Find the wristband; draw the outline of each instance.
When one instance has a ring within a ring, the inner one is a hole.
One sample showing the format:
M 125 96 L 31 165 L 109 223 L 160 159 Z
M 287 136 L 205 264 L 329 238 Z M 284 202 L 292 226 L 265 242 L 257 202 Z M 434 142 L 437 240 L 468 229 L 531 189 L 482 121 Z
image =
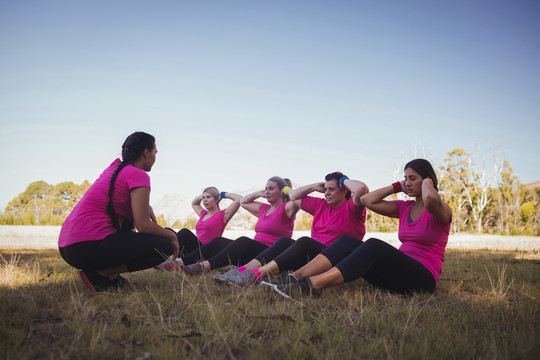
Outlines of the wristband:
M 225 191 L 221 191 L 223 192 L 220 192 L 220 196 L 223 200 L 225 197 L 226 192 Z
M 403 191 L 402 187 L 400 182 L 398 181 L 399 182 L 395 182 L 392 184 L 393 190 L 394 193 L 398 193 Z
M 350 178 L 347 178 L 349 177 L 344 176 L 340 178 L 339 183 L 342 188 L 344 187 L 344 181 Z
M 282 190 L 282 192 L 286 195 L 288 195 L 288 193 L 291 188 L 287 186 L 285 186 Z

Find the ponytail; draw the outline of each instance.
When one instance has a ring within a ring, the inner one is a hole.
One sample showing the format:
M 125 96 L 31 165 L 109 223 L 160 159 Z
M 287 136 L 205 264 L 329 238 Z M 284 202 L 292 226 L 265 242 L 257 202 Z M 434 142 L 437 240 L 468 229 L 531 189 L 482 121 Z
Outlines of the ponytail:
M 278 176 L 274 176 L 269 179 L 269 180 L 274 182 L 279 186 L 277 187 L 281 190 L 287 186 L 292 189 L 292 183 L 290 179 L 286 178 L 282 178 Z M 290 197 L 286 194 L 282 194 L 282 199 L 284 203 L 290 201 Z
M 116 213 L 114 209 L 113 201 L 114 187 L 116 180 L 120 172 L 128 163 L 123 161 L 116 169 L 111 178 L 110 183 L 108 194 L 107 212 L 111 218 L 114 227 L 118 230 L 120 229 L 120 225 L 118 222 L 118 218 Z
M 119 223 L 117 215 L 114 209 L 113 200 L 114 191 L 116 179 L 123 168 L 129 164 L 131 164 L 137 160 L 143 154 L 145 150 L 152 150 L 155 146 L 155 139 L 152 135 L 142 132 L 134 132 L 126 138 L 122 146 L 122 161 L 113 174 L 110 181 L 108 196 L 108 201 L 106 210 L 112 221 L 114 227 L 118 230 L 122 227 Z M 124 230 L 123 226 L 121 230 Z

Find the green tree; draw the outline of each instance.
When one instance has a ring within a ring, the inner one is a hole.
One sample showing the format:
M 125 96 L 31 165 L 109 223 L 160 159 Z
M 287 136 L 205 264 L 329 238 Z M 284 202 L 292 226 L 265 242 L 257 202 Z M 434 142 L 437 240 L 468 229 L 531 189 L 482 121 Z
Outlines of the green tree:
M 517 193 L 513 190 L 520 184 L 517 176 L 513 175 L 514 170 L 510 165 L 508 161 L 504 160 L 500 165 L 499 171 L 500 175 L 500 180 L 494 198 L 497 204 L 493 212 L 493 216 L 497 227 L 500 234 L 510 234 L 510 229 L 511 219 L 516 218 L 517 211 L 519 203 L 519 199 L 516 204 Z
M 492 201 L 490 188 L 491 184 L 495 178 L 487 173 L 485 168 L 481 168 L 475 163 L 471 154 L 462 149 L 455 149 L 448 153 L 448 157 L 444 160 L 445 165 L 440 167 L 440 171 L 441 187 L 449 198 L 449 202 L 456 214 L 454 216 L 456 221 L 464 221 L 460 224 L 463 226 L 470 220 L 474 221 L 477 232 L 481 233 L 483 223 L 487 216 L 487 205 Z M 467 210 L 467 217 L 463 220 L 464 217 L 463 210 Z
M 26 225 L 61 225 L 67 216 L 91 185 L 88 181 L 84 181 L 80 186 L 71 182 L 63 182 L 53 186 L 48 184 L 44 181 L 37 181 L 29 184 L 25 191 L 13 199 L 7 206 L 5 210 L 5 214 L 0 218 L 1 224 Z
M 183 225 L 181 221 L 177 219 L 178 220 L 175 220 L 171 227 L 174 229 L 181 229 Z
M 162 214 L 160 214 L 156 216 L 156 220 L 159 226 L 160 225 L 162 227 L 168 227 L 168 225 L 164 215 Z
M 310 214 L 306 212 L 302 211 L 300 216 L 297 215 L 297 217 L 295 223 L 295 230 L 300 231 L 312 230 L 311 229 L 313 221 L 313 216 Z
M 190 217 L 192 218 L 188 218 L 184 223 L 182 227 L 183 228 L 191 229 L 191 230 L 195 229 L 196 224 L 198 220 L 196 218 Z

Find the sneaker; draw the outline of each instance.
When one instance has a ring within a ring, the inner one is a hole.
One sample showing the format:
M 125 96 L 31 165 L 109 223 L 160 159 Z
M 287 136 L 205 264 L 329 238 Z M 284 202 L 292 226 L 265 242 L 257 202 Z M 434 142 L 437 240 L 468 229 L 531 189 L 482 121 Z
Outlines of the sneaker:
M 284 271 L 279 274 L 277 278 L 276 278 L 270 283 L 277 285 L 284 285 L 289 284 L 293 282 L 297 282 L 299 280 L 291 273 L 289 273 L 285 271 Z
M 198 263 L 191 264 L 186 266 L 187 265 L 179 265 L 182 271 L 183 270 L 187 275 L 191 275 L 200 274 L 204 272 L 205 272 L 204 266 L 203 266 L 202 262 L 198 262 Z
M 129 283 L 125 278 L 120 275 L 117 275 L 117 276 L 115 279 L 109 280 L 110 284 L 109 287 L 121 288 L 126 286 L 130 284 Z
M 278 277 L 271 281 L 263 281 L 261 282 L 261 286 L 267 287 L 271 288 L 276 291 L 278 287 L 289 285 L 292 283 L 298 282 L 298 279 L 291 273 L 285 271 L 280 273 Z
M 239 275 L 241 273 L 238 271 L 238 267 L 234 266 L 232 268 L 225 273 L 216 275 L 213 278 L 217 281 L 225 282 L 229 282 L 229 278 L 234 277 Z
M 111 286 L 111 280 L 107 276 L 99 275 L 96 271 L 92 270 L 79 270 L 79 274 L 82 280 L 85 284 L 94 294 L 99 294 L 97 293 L 105 290 Z
M 276 292 L 286 298 L 291 299 L 292 297 L 313 296 L 320 296 L 321 291 L 314 289 L 308 277 L 303 277 L 302 279 L 285 284 L 278 285 L 278 284 L 264 282 L 260 284 L 272 288 Z
M 271 281 L 262 281 L 260 285 L 264 287 L 266 287 L 270 288 L 275 291 L 288 298 L 291 298 L 287 296 L 286 296 L 278 290 L 278 289 L 296 282 L 298 281 L 294 275 L 287 273 L 289 272 L 284 271 L 279 274 L 278 277 Z
M 229 277 L 228 282 L 233 285 L 239 286 L 243 286 L 256 283 L 261 278 L 257 279 L 254 273 L 251 269 L 248 269 L 242 272 L 239 272 L 234 276 Z
M 173 260 L 168 260 L 154 267 L 158 270 L 173 271 L 178 271 L 181 269 L 180 265 L 176 260 L 172 259 Z

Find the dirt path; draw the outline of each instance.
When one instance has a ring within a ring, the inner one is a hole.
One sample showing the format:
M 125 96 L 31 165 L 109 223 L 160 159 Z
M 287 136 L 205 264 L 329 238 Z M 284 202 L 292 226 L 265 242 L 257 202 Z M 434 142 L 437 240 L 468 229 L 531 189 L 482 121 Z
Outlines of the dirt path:
M 522 236 L 475 235 L 469 234 L 450 235 L 447 248 L 480 249 L 501 250 L 540 251 L 540 237 Z M 0 226 L 0 248 L 57 248 L 57 241 L 60 230 L 60 226 Z M 399 242 L 397 238 L 397 233 L 367 233 L 365 238 L 375 237 L 388 242 L 395 246 L 399 246 Z M 223 236 L 233 239 L 243 235 L 253 237 L 254 231 L 234 231 L 226 230 Z M 310 231 L 301 231 L 293 233 L 293 238 L 310 235 Z

